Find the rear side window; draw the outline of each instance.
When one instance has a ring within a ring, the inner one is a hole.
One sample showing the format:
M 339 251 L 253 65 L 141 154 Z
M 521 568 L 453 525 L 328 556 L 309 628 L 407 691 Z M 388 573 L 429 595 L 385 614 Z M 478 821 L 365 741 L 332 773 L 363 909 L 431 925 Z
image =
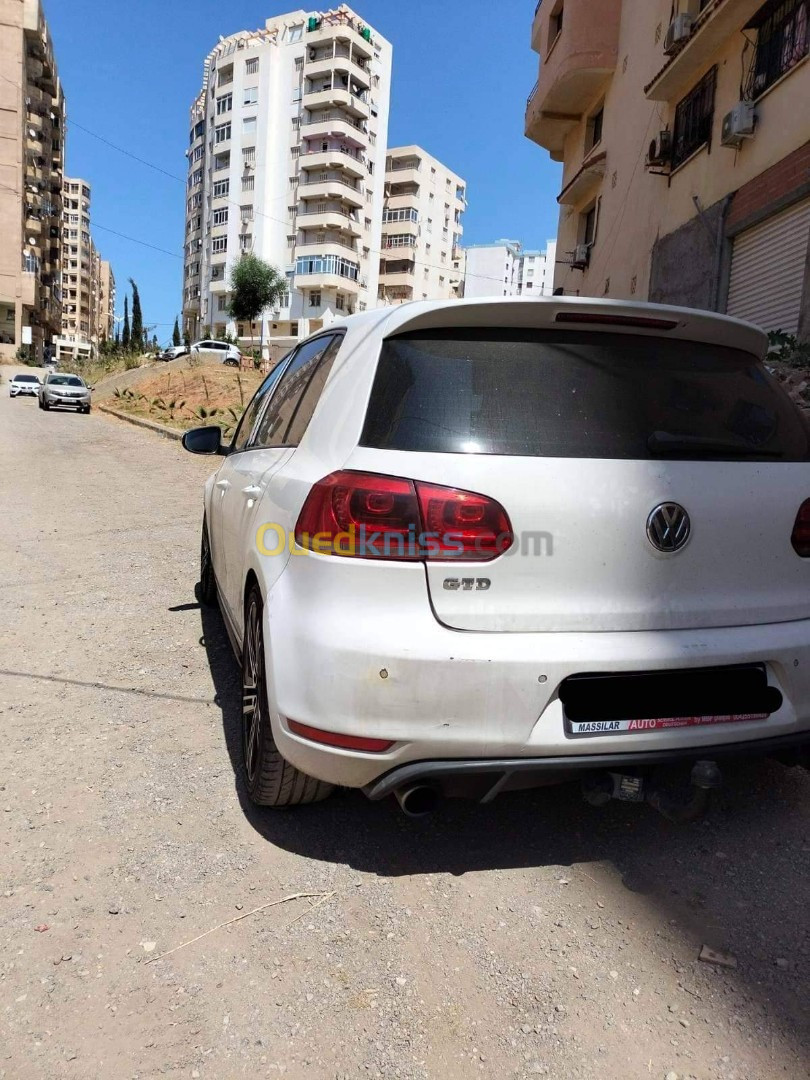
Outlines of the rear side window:
M 256 447 L 265 447 L 297 445 L 317 402 L 317 396 L 314 400 L 307 392 L 321 360 L 334 342 L 334 335 L 326 335 L 305 343 L 297 350 L 261 420 L 252 444 Z M 311 402 L 311 409 L 307 406 L 302 414 L 305 399 Z
M 242 417 L 231 445 L 232 452 L 244 449 L 252 431 L 260 411 L 270 393 L 278 382 L 285 368 L 287 357 L 284 357 L 268 375 L 259 388 L 249 403 Z
M 414 333 L 388 339 L 383 343 L 360 445 L 394 450 L 576 458 L 802 460 L 810 458 L 808 425 L 776 381 L 752 355 L 726 347 L 641 335 L 549 330 L 482 330 Z

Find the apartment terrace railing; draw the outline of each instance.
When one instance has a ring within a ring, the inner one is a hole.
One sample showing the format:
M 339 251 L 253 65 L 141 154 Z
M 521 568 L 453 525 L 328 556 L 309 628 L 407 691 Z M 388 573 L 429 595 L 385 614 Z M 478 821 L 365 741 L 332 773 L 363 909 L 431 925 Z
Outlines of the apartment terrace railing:
M 304 204 L 305 208 L 309 205 L 310 209 L 303 209 L 298 211 L 298 217 L 303 217 L 328 213 L 335 213 L 355 222 L 359 222 L 359 215 L 355 212 L 350 212 L 341 204 L 337 203 L 333 204 L 324 202 L 315 204 Z
M 302 127 L 308 127 L 334 120 L 342 121 L 358 130 L 365 132 L 367 131 L 367 124 L 357 120 L 350 115 L 339 110 L 330 110 L 311 116 L 309 119 L 303 122 Z
M 529 104 L 530 105 L 537 93 L 538 87 L 538 82 L 535 83 L 527 99 L 526 105 L 528 109 Z
M 358 194 L 363 194 L 364 188 L 362 184 L 354 184 L 349 181 L 340 173 L 328 174 L 330 175 L 322 174 L 314 175 L 306 174 L 307 178 L 299 180 L 299 188 L 313 186 L 325 183 L 337 183 Z
M 366 164 L 366 157 L 361 151 L 354 151 L 346 147 L 328 146 L 326 150 L 320 147 L 301 152 L 300 159 L 312 154 L 334 153 L 337 152 L 356 160 L 362 164 Z
M 390 166 L 386 170 L 391 172 L 410 170 L 417 171 L 421 171 L 421 164 L 419 159 L 411 159 L 407 160 L 399 159 L 392 162 Z

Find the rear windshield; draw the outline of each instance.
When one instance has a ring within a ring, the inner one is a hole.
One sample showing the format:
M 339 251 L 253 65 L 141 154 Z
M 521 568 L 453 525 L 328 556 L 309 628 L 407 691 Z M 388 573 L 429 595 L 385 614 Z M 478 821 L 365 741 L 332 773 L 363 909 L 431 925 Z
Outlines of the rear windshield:
M 360 444 L 367 447 L 411 451 L 579 458 L 801 460 L 810 459 L 810 427 L 772 376 L 751 354 L 720 346 L 640 335 L 549 330 L 457 330 L 421 332 L 391 338 L 384 341 Z
M 58 375 L 56 376 L 51 376 L 48 380 L 49 385 L 58 385 L 80 387 L 84 385 L 79 377 L 70 375 Z

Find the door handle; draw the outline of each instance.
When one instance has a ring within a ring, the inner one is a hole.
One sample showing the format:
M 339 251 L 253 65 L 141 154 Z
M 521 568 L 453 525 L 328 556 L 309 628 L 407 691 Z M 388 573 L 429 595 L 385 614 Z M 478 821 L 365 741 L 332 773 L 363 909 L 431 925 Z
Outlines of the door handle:
M 246 487 L 242 489 L 242 494 L 248 498 L 255 499 L 261 495 L 261 488 L 257 486 L 252 485 Z
M 230 482 L 226 479 L 222 479 L 224 480 L 217 481 L 215 486 L 223 491 L 230 487 Z

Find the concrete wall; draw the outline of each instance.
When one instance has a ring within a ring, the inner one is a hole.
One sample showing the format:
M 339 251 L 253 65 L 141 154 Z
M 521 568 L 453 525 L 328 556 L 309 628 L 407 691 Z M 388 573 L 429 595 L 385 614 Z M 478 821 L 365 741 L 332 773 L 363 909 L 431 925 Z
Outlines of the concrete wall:
M 724 246 L 723 221 L 726 200 L 722 199 L 679 228 L 656 241 L 652 250 L 649 301 L 715 311 L 718 297 L 718 278 Z

